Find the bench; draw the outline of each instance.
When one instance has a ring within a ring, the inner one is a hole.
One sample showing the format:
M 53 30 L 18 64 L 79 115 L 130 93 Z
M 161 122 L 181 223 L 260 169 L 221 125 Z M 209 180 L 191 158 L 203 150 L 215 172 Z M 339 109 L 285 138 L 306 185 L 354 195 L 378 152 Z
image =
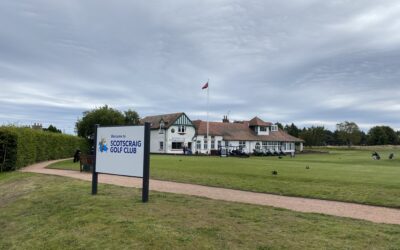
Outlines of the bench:
M 84 171 L 88 171 L 92 172 L 93 171 L 94 159 L 94 155 L 82 155 L 84 154 L 80 155 L 80 172 Z

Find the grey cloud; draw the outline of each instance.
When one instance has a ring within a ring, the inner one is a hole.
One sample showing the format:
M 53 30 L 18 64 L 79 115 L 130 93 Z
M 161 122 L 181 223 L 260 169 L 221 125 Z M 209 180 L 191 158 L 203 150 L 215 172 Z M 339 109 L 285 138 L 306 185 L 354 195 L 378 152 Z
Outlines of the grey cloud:
M 210 118 L 217 120 L 229 111 L 232 119 L 249 119 L 256 114 L 269 121 L 293 122 L 308 126 L 318 123 L 330 127 L 343 120 L 352 120 L 367 126 L 385 123 L 400 130 L 400 119 L 393 114 L 399 111 L 400 102 L 397 97 L 400 91 L 399 85 L 400 23 L 400 5 L 395 1 L 282 1 L 171 1 L 151 2 L 119 0 L 111 2 L 103 1 L 17 1 L 5 0 L 0 3 L 0 84 L 0 123 L 52 123 L 72 133 L 75 120 L 85 110 L 107 104 L 120 109 L 134 108 L 142 115 L 184 111 L 193 119 L 206 119 L 206 94 L 200 87 L 210 77 Z

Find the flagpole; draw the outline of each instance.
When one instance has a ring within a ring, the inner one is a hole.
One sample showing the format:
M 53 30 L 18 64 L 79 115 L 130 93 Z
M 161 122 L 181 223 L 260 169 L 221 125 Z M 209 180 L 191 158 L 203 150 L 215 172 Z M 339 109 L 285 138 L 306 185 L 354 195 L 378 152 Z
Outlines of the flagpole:
M 207 144 L 208 151 L 209 153 L 211 149 L 208 146 L 210 145 L 209 142 L 209 88 L 210 90 L 209 78 L 207 82 L 208 83 L 207 92 Z

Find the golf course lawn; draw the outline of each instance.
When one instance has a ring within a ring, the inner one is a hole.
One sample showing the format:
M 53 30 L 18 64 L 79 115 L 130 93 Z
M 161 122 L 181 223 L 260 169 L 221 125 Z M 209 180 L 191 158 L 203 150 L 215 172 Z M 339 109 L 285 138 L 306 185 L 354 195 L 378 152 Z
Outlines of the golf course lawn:
M 394 225 L 377 224 L 363 221 L 315 214 L 308 214 L 267 207 L 218 201 L 181 195 L 151 192 L 149 203 L 145 204 L 141 203 L 139 189 L 100 184 L 98 196 L 89 195 L 91 183 L 62 177 L 14 172 L 0 174 L 0 249 L 183 249 L 350 249 L 396 249 L 400 244 L 400 226 Z
M 220 187 L 293 196 L 307 197 L 393 207 L 400 208 L 400 158 L 389 160 L 388 156 L 392 151 L 380 151 L 382 159 L 378 161 L 371 160 L 371 151 L 365 150 L 334 150 L 324 154 L 302 154 L 292 158 L 287 156 L 280 159 L 276 157 L 249 157 L 251 158 L 182 156 L 162 155 L 151 155 L 151 163 L 150 172 L 151 178 Z M 71 160 L 51 165 L 50 168 L 79 169 L 79 164 L 73 164 Z M 277 175 L 270 174 L 274 170 L 278 171 Z M 396 156 L 400 154 L 394 152 Z

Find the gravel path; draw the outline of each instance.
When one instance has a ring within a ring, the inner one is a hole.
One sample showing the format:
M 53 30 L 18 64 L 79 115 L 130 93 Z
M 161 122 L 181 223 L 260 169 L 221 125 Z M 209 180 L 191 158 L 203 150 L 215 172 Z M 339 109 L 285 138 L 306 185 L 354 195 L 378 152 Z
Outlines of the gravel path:
M 283 208 L 295 211 L 310 213 L 317 213 L 359 219 L 379 223 L 396 224 L 400 225 L 400 209 L 388 208 L 350 203 L 313 199 L 266 194 L 243 191 L 221 188 L 209 187 L 200 185 L 188 184 L 166 181 L 150 180 L 150 190 L 162 192 L 182 194 L 202 197 L 206 197 L 211 199 L 229 201 L 268 206 Z M 74 178 L 87 181 L 91 181 L 91 174 L 77 171 L 52 169 L 46 169 L 45 167 L 57 161 L 49 161 L 35 164 L 24 168 L 20 171 L 62 176 Z M 142 188 L 142 180 L 138 178 L 99 174 L 99 183 L 105 183 L 128 187 Z M 99 192 L 101 192 L 101 185 L 99 185 Z

